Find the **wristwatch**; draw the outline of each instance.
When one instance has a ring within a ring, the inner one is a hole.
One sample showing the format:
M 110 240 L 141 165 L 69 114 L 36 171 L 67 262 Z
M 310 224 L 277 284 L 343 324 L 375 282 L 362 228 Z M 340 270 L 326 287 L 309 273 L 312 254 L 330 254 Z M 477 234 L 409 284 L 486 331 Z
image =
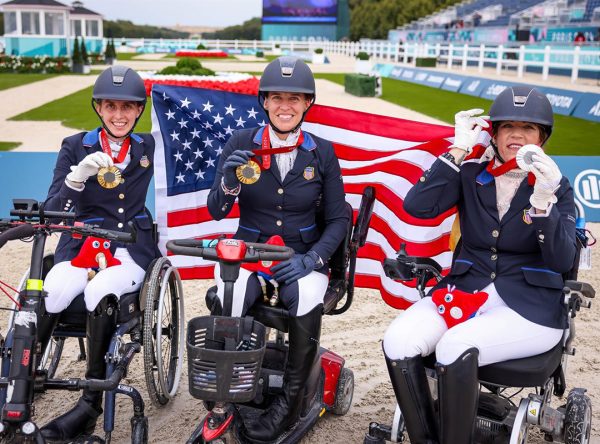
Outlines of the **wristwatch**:
M 456 165 L 457 165 L 456 159 L 454 155 L 453 156 L 450 152 L 446 152 L 442 154 L 441 153 L 440 157 L 444 158 L 450 161 Z

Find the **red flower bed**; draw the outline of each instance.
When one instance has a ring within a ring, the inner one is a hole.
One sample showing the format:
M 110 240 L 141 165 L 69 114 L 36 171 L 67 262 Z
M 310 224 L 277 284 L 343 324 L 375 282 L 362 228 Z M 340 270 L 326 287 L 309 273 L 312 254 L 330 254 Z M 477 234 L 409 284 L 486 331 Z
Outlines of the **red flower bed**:
M 192 50 L 178 50 L 175 54 L 176 57 L 190 57 L 213 58 L 227 58 L 228 54 L 223 51 L 214 51 Z
M 198 88 L 211 89 L 251 95 L 258 95 L 259 80 L 255 76 L 249 79 L 236 82 L 231 82 L 212 80 L 179 80 L 171 79 L 167 80 L 151 79 L 145 79 L 144 82 L 147 95 L 150 95 L 153 84 L 164 84 Z

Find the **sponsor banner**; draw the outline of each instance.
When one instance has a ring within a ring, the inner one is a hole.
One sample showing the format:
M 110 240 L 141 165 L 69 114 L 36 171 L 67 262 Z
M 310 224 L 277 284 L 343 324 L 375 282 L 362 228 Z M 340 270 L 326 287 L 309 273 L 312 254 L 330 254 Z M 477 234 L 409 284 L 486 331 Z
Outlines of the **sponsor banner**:
M 416 83 L 428 86 L 427 81 L 428 75 L 429 77 L 429 72 L 417 69 L 411 81 L 415 83 Z
M 417 70 L 409 68 L 404 68 L 398 80 L 401 80 L 411 82 L 415 82 L 414 78 L 417 72 Z
M 580 100 L 578 104 L 572 114 L 574 117 L 578 117 L 584 119 L 593 121 L 600 122 L 600 94 L 586 93 Z
M 429 73 L 426 80 L 425 81 L 425 85 L 433 87 L 440 88 L 442 84 L 446 81 L 446 74 Z
M 480 96 L 484 88 L 488 86 L 491 82 L 489 80 L 472 78 L 467 78 L 463 83 L 458 92 L 474 96 Z
M 503 91 L 508 87 L 512 86 L 514 83 L 505 82 L 491 81 L 486 87 L 482 89 L 480 97 L 491 100 L 493 100 Z
M 571 115 L 573 111 L 581 99 L 586 94 L 579 92 L 554 88 L 540 87 L 539 89 L 546 95 L 552 105 L 554 113 L 566 115 Z
M 388 64 L 381 64 L 377 63 L 373 68 L 373 70 L 377 72 L 380 76 L 385 77 L 392 77 L 391 73 L 398 67 Z
M 556 162 L 563 175 L 567 177 L 574 191 L 575 198 L 578 202 L 587 222 L 600 222 L 600 156 L 551 156 Z
M 441 90 L 442 89 L 454 92 L 458 92 L 462 85 L 466 82 L 470 80 L 468 77 L 455 75 L 447 75 L 447 76 L 444 82 L 441 86 Z

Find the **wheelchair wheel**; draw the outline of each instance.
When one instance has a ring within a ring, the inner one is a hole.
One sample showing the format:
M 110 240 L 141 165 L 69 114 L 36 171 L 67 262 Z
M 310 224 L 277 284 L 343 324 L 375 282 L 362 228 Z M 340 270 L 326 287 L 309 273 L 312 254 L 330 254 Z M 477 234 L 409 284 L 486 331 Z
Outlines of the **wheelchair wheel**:
M 343 367 L 340 373 L 336 393 L 335 402 L 331 412 L 337 415 L 345 415 L 350 409 L 353 397 L 354 383 L 354 376 L 351 369 Z
M 47 370 L 47 377 L 52 380 L 55 376 L 62 354 L 64 348 L 65 338 L 58 338 L 52 337 L 48 344 L 40 362 L 37 369 L 43 370 Z
M 592 412 L 592 408 L 590 398 L 585 395 L 585 389 L 579 388 L 574 388 L 568 395 L 566 407 L 564 427 L 564 438 L 565 444 L 586 444 L 590 442 Z
M 184 338 L 185 333 L 183 295 L 181 280 L 177 271 L 167 258 L 161 257 L 153 262 L 146 276 L 140 295 L 140 306 L 145 308 L 143 326 L 143 343 L 144 365 L 146 383 L 150 398 L 154 404 L 159 406 L 167 404 L 177 391 L 181 376 L 185 343 Z
M 529 424 L 527 422 L 527 415 L 529 404 L 529 398 L 523 398 L 520 403 L 517 412 L 513 425 L 511 434 L 509 444 L 525 444 L 527 440 L 529 428 Z

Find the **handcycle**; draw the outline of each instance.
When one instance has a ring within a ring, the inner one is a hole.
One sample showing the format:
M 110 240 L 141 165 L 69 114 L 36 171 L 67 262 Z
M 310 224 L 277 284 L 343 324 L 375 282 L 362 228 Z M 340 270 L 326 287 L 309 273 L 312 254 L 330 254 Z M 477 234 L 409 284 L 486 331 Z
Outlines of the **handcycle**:
M 78 296 L 61 316 L 46 350 L 40 350 L 36 338 L 35 324 L 27 324 L 25 333 L 20 318 L 26 315 L 35 321 L 41 306 L 43 279 L 53 264 L 53 256 L 43 256 L 45 242 L 48 235 L 55 232 L 67 232 L 80 236 L 93 236 L 121 242 L 134 242 L 137 228 L 134 224 L 129 227 L 130 233 L 108 230 L 89 225 L 71 226 L 66 223 L 75 217 L 73 213 L 43 211 L 43 205 L 31 200 L 15 200 L 15 209 L 10 214 L 20 219 L 0 222 L 0 227 L 9 228 L 8 235 L 25 226 L 33 227 L 33 242 L 30 268 L 23 280 L 18 304 L 11 319 L 2 351 L 2 376 L 0 380 L 0 405 L 2 409 L 1 435 L 3 442 L 44 442 L 37 426 L 31 420 L 34 410 L 34 394 L 48 390 L 66 390 L 77 391 L 86 388 L 106 392 L 104 407 L 104 439 L 94 435 L 86 438 L 87 442 L 110 442 L 114 426 L 115 398 L 118 393 L 127 396 L 133 401 L 133 416 L 131 420 L 131 439 L 133 443 L 145 443 L 148 439 L 148 426 L 143 399 L 137 389 L 121 383 L 135 354 L 144 349 L 146 379 L 151 399 L 157 404 L 166 404 L 177 389 L 182 365 L 183 305 L 179 277 L 165 257 L 156 259 L 148 271 L 140 291 L 123 295 L 120 299 L 117 327 L 106 355 L 107 369 L 105 380 L 65 379 L 54 379 L 66 337 L 79 337 L 81 349 L 80 359 L 85 359 L 85 351 L 81 338 L 85 337 L 85 309 L 82 295 Z M 17 364 L 22 362 L 24 353 L 28 358 L 26 367 Z M 131 339 L 130 343 L 125 340 L 127 333 Z M 62 225 L 52 222 L 62 220 Z M 169 345 L 165 354 L 165 342 Z M 162 291 L 157 287 L 160 282 Z
M 285 260 L 293 255 L 293 249 L 266 244 L 246 243 L 234 239 L 204 240 L 181 239 L 167 242 L 167 249 L 175 254 L 195 256 L 219 262 L 224 283 L 224 306 L 216 296 L 216 286 L 207 291 L 206 301 L 212 315 L 195 318 L 189 321 L 187 336 L 189 388 L 192 396 L 202 400 L 208 411 L 188 440 L 188 444 L 221 443 L 248 443 L 243 434 L 243 421 L 259 415 L 282 389 L 284 369 L 288 348 L 284 336 L 288 329 L 289 312 L 281 307 L 272 307 L 262 301 L 257 302 L 243 318 L 231 318 L 233 284 L 238 276 L 241 262 L 274 261 Z M 316 366 L 315 395 L 303 403 L 300 420 L 274 442 L 279 443 L 297 443 L 326 411 L 343 416 L 350 409 L 354 386 L 353 372 L 344 366 L 345 359 L 321 346 Z M 347 205 L 350 221 L 346 237 L 330 261 L 330 275 L 329 286 L 324 299 L 323 314 L 341 314 L 350 307 L 353 299 L 355 263 L 358 248 L 364 245 L 374 202 L 374 188 L 366 187 L 354 225 L 352 206 Z M 274 340 L 269 340 L 268 331 L 272 327 L 276 332 Z M 338 308 L 345 296 L 345 302 Z
M 568 314 L 568 327 L 564 332 L 562 340 L 549 351 L 535 356 L 501 362 L 480 367 L 478 374 L 480 386 L 479 401 L 473 442 L 479 444 L 526 444 L 531 428 L 539 428 L 546 441 L 561 442 L 568 444 L 585 444 L 590 442 L 592 411 L 591 399 L 585 393 L 587 389 L 578 387 L 571 389 L 564 405 L 556 408 L 551 405 L 552 395 L 562 398 L 566 390 L 565 368 L 568 356 L 576 354 L 572 343 L 575 337 L 575 318 L 578 310 L 591 307 L 591 299 L 595 297 L 595 291 L 589 284 L 577 281 L 580 248 L 587 245 L 585 230 L 577 229 L 578 248 L 574 268 L 565 275 L 564 301 Z M 416 280 L 416 287 L 421 297 L 425 297 L 426 286 L 431 282 L 439 282 L 442 278 L 442 267 L 432 258 L 408 256 L 403 245 L 395 258 L 384 259 L 384 273 L 391 279 L 403 281 Z M 363 444 L 383 444 L 387 441 L 402 442 L 405 438 L 405 426 L 402 412 L 397 404 L 392 425 L 371 422 Z M 437 375 L 435 371 L 435 353 L 425 358 L 426 371 L 433 399 L 437 398 Z M 535 393 L 529 393 L 516 404 L 511 398 L 527 388 L 535 388 Z M 460 240 L 454 256 L 460 247 Z

